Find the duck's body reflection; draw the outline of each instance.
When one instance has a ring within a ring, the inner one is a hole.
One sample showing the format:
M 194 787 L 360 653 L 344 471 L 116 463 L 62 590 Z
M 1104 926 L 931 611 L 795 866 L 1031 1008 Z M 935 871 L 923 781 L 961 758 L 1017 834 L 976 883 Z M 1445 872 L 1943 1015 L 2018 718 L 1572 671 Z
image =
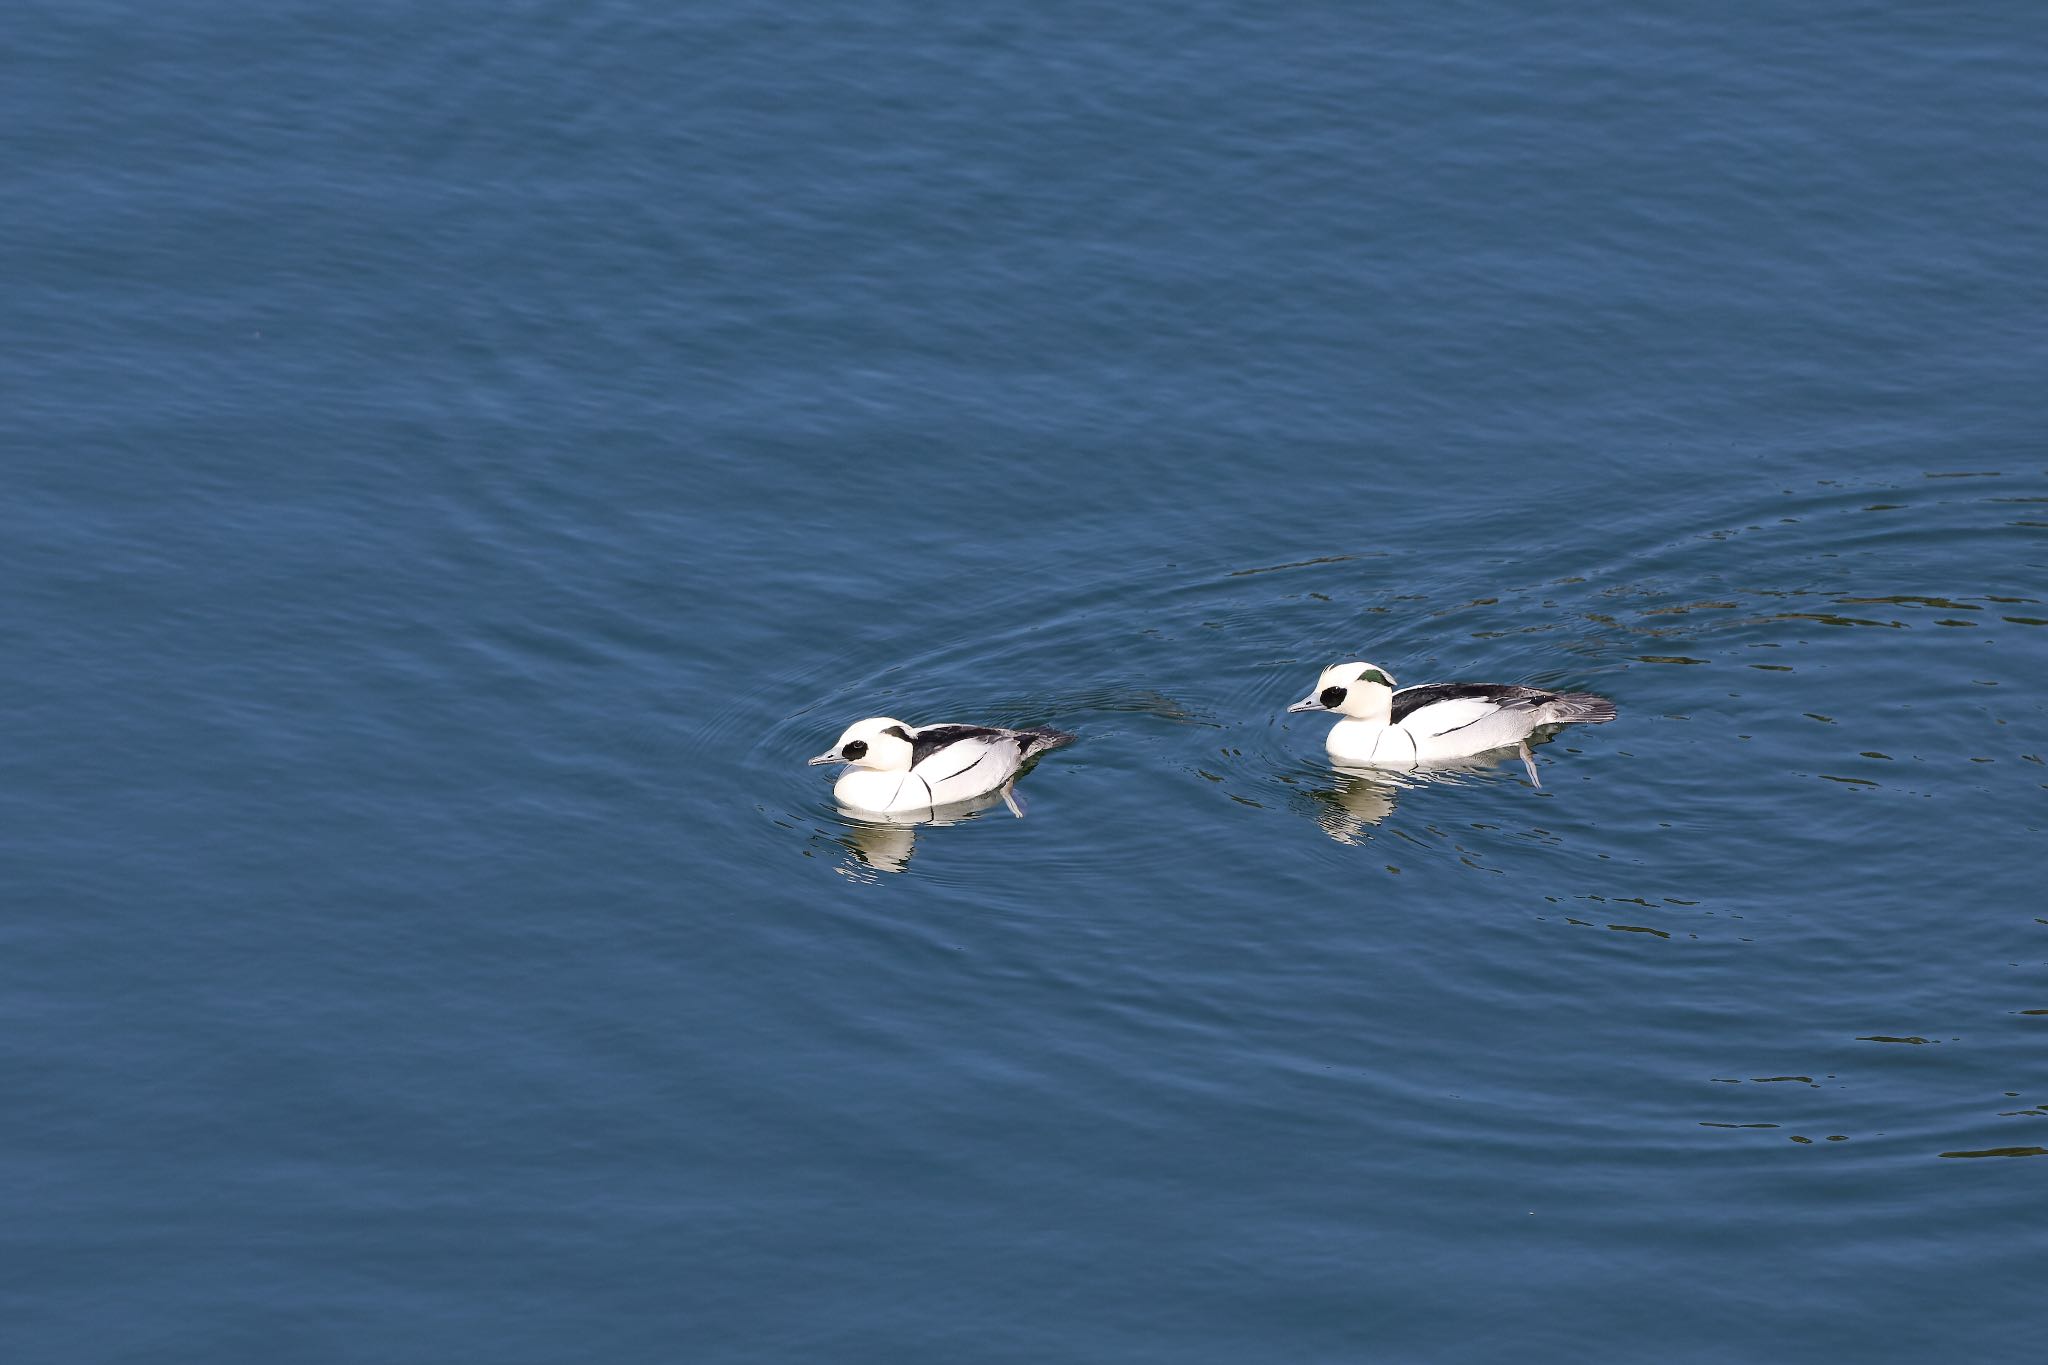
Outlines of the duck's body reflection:
M 839 813 L 847 827 L 838 840 L 849 853 L 849 865 L 894 873 L 904 872 L 914 852 L 920 826 L 940 827 L 964 822 L 1015 800 L 1008 786 L 964 801 L 913 811 L 879 813 L 840 806 Z
M 1330 838 L 1346 845 L 1364 842 L 1367 830 L 1384 822 L 1394 812 L 1400 792 L 1436 783 L 1455 784 L 1495 770 L 1504 763 L 1520 761 L 1517 749 L 1507 748 L 1488 753 L 1398 770 L 1333 764 L 1326 776 L 1335 780 L 1309 790 L 1314 818 Z

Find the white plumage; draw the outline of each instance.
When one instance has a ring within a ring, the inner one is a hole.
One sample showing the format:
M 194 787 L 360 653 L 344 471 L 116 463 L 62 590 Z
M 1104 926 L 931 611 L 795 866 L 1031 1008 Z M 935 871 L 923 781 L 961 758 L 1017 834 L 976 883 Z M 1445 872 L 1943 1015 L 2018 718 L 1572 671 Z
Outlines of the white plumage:
M 808 761 L 812 764 L 846 763 L 852 766 L 833 786 L 836 799 L 852 809 L 882 814 L 933 810 L 1002 789 L 1037 755 L 1071 741 L 1074 736 L 1050 729 L 1017 730 L 954 724 L 912 727 L 890 717 L 863 719 L 846 729 L 831 749 Z
M 1467 683 L 1432 684 L 1396 690 L 1392 677 L 1372 664 L 1354 661 L 1325 668 L 1310 696 L 1288 708 L 1292 712 L 1324 710 L 1343 716 L 1326 738 L 1327 750 L 1337 762 L 1368 767 L 1415 768 L 1453 761 L 1502 748 L 1518 747 L 1533 785 L 1541 785 L 1526 740 L 1540 728 L 1570 723 L 1605 723 L 1617 715 L 1612 702 L 1590 693 L 1556 693 L 1523 686 Z

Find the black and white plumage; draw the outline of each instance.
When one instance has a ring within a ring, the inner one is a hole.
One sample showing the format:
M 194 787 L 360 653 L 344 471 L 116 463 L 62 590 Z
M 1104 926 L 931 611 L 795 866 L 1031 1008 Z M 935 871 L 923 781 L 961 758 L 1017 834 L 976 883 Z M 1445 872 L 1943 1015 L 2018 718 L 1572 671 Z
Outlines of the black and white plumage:
M 850 725 L 831 749 L 809 760 L 812 765 L 844 763 L 852 766 L 834 785 L 834 797 L 852 809 L 881 813 L 920 811 L 954 804 L 1006 787 L 1027 763 L 1043 752 L 1070 742 L 1075 736 L 1048 728 L 1016 730 L 959 724 L 913 727 L 892 718 L 878 716 Z
M 1450 762 L 1500 748 L 1519 747 L 1533 785 L 1541 785 L 1526 740 L 1540 728 L 1570 723 L 1606 723 L 1617 716 L 1613 703 L 1590 692 L 1557 693 L 1523 686 L 1475 683 L 1430 684 L 1397 690 L 1392 677 L 1374 665 L 1355 660 L 1325 668 L 1310 696 L 1288 708 L 1292 712 L 1327 710 L 1343 717 L 1327 736 L 1327 750 L 1338 762 L 1360 766 L 1410 768 Z

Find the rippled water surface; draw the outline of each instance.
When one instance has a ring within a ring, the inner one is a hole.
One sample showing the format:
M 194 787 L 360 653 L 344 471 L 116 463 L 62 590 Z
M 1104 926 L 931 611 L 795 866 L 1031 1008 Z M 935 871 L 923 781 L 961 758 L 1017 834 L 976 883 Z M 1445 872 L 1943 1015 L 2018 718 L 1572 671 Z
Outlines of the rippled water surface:
M 2044 23 L 2030 14 L 1743 5 L 1688 17 L 1605 4 L 1548 17 L 1492 2 L 1384 15 L 1198 4 L 1145 9 L 600 3 L 579 7 L 78 4 L 39 12 L 0 57 L 10 180 L 0 485 L 0 1094 L 0 1342 L 9 1361 L 2033 1360 L 2041 1351 L 2048 1137 L 2048 713 Z M 1598 691 L 1621 713 L 1538 745 L 1539 790 L 1512 759 L 1429 776 L 1340 773 L 1323 756 L 1328 717 L 1285 715 L 1324 664 L 1351 657 L 1413 682 L 1467 679 Z M 1025 819 L 991 803 L 935 825 L 850 818 L 805 758 L 875 714 L 1072 730 L 1020 783 Z

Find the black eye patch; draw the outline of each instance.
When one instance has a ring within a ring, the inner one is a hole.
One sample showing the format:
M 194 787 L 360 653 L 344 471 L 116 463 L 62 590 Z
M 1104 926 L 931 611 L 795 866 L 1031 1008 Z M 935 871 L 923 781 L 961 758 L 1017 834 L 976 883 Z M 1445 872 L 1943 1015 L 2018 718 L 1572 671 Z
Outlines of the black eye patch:
M 1333 709 L 1342 704 L 1347 694 L 1347 688 L 1332 686 L 1321 691 L 1318 699 L 1324 707 Z
M 857 740 L 846 744 L 840 753 L 846 761 L 856 761 L 865 756 L 868 750 L 867 741 Z

